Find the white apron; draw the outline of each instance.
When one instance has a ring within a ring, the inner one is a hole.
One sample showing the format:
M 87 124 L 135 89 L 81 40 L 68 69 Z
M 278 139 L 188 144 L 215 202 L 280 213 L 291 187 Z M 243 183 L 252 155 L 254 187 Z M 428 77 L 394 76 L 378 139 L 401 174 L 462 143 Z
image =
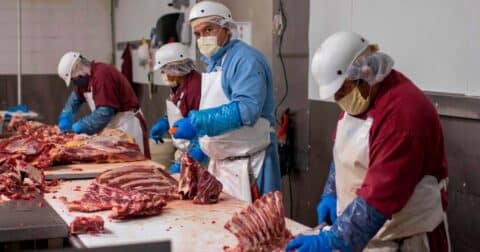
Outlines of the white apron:
M 402 210 L 394 214 L 391 220 L 388 220 L 371 241 L 364 250 L 369 252 L 410 251 L 420 252 L 425 251 L 430 251 L 426 232 L 432 232 L 443 220 L 446 226 L 447 224 L 446 216 L 441 203 L 441 189 L 446 187 L 446 181 L 438 182 L 436 178 L 432 176 L 425 176 L 417 185 L 413 194 Z M 336 170 L 337 210 L 337 216 L 341 215 L 345 208 L 353 201 L 356 196 L 356 191 L 362 184 L 369 165 L 369 134 L 373 120 L 371 117 L 364 120 L 356 118 L 345 113 L 344 117 L 338 122 L 334 151 L 334 159 Z M 405 239 L 400 247 L 398 243 L 393 240 Z M 448 227 L 445 228 L 448 236 Z
M 176 106 L 172 101 L 168 100 L 166 100 L 167 115 L 169 124 L 171 126 L 176 122 L 181 119 L 183 119 L 183 116 L 179 107 L 183 96 L 183 92 L 181 96 L 181 97 Z M 183 139 L 176 139 L 172 136 L 173 145 L 178 149 L 183 152 L 189 151 L 188 150 L 188 146 L 189 148 L 190 141 Z
M 134 115 L 137 113 L 141 113 L 140 109 L 139 111 L 135 112 L 133 111 L 117 112 L 107 125 L 106 128 L 117 129 L 122 131 L 126 133 L 133 138 L 134 138 L 142 153 L 144 153 L 143 133 L 141 125 L 139 119 Z M 96 107 L 93 98 L 92 92 L 85 92 L 83 95 L 88 105 L 92 112 L 96 109 Z
M 266 149 L 269 145 L 271 140 L 270 135 L 271 130 L 270 123 L 265 118 L 260 118 L 253 127 L 243 127 L 239 129 L 233 130 L 221 135 L 213 137 L 204 136 L 198 139 L 202 150 L 210 159 L 208 170 L 223 184 L 223 191 L 237 198 L 248 202 L 252 202 L 251 191 L 251 186 L 259 175 L 262 166 L 266 155 Z M 226 104 L 230 102 L 223 90 L 221 81 L 222 71 L 221 67 L 217 67 L 217 72 L 205 73 L 202 74 L 202 94 L 200 104 L 200 110 L 215 107 Z

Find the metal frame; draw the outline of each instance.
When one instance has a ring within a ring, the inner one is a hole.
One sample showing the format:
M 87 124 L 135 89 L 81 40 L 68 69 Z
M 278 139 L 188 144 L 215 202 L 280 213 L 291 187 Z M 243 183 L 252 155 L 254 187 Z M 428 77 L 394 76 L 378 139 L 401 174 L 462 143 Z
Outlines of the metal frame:
M 476 120 L 480 120 L 480 99 L 477 97 L 471 97 L 463 95 L 434 92 L 425 91 L 425 93 L 430 99 L 436 108 L 438 112 L 441 116 L 453 117 L 460 118 Z

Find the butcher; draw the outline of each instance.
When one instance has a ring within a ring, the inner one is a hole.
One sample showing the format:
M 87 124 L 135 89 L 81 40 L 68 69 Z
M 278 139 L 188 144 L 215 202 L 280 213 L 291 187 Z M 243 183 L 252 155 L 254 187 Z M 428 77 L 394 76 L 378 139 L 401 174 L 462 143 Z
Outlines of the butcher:
M 333 162 L 321 202 L 334 200 L 335 204 L 326 204 L 338 216 L 332 218 L 333 224 L 330 230 L 321 231 L 319 235 L 299 236 L 288 245 L 287 251 L 400 251 L 424 251 L 447 252 L 450 248 L 446 214 L 447 200 L 446 184 L 448 173 L 442 130 L 438 114 L 430 101 L 420 89 L 404 75 L 393 68 L 394 60 L 387 54 L 379 51 L 379 47 L 369 43 L 367 39 L 360 35 L 352 32 L 337 32 L 326 39 L 313 56 L 311 67 L 313 76 L 318 85 L 320 99 L 333 99 L 343 111 L 338 120 L 334 141 Z
M 280 170 L 276 135 L 273 129 L 275 125 L 274 112 L 275 100 L 270 67 L 264 55 L 254 48 L 243 42 L 232 37 L 235 27 L 230 10 L 221 3 L 209 1 L 202 1 L 192 7 L 189 17 L 190 23 L 196 37 L 199 50 L 202 55 L 201 59 L 207 64 L 206 73 L 202 74 L 202 94 L 198 111 L 191 111 L 188 117 L 178 121 L 172 126 L 178 129 L 173 136 L 177 138 L 192 139 L 198 136 L 201 148 L 206 153 L 210 160 L 208 169 L 223 185 L 224 191 L 240 199 L 249 202 L 264 194 L 280 189 Z
M 109 128 L 121 130 L 133 137 L 146 157 L 150 159 L 147 130 L 146 124 L 140 108 L 138 100 L 128 80 L 113 65 L 98 62 L 90 61 L 78 52 L 67 52 L 62 57 L 58 65 L 58 76 L 65 81 L 68 88 L 72 81 L 75 87 L 68 98 L 59 117 L 58 126 L 62 132 L 69 132 L 90 134 L 94 134 L 99 132 L 105 128 Z M 91 111 L 90 114 L 74 122 L 75 116 L 84 103 L 87 103 Z
M 193 59 L 190 55 L 189 48 L 182 44 L 176 42 L 164 45 L 157 50 L 155 54 L 155 60 L 154 71 L 160 71 L 164 83 L 169 86 L 171 91 L 169 97 L 166 101 L 167 115 L 160 118 L 150 130 L 150 137 L 157 142 L 162 140 L 162 136 L 167 133 L 170 126 L 187 116 L 190 111 L 199 109 L 201 93 L 201 75 L 196 69 Z M 170 171 L 174 173 L 180 172 L 180 159 L 183 153 L 187 152 L 189 156 L 201 163 L 205 163 L 208 159 L 200 148 L 197 137 L 191 141 L 173 138 L 173 143 L 177 150 L 175 154 L 175 161 L 170 167 Z

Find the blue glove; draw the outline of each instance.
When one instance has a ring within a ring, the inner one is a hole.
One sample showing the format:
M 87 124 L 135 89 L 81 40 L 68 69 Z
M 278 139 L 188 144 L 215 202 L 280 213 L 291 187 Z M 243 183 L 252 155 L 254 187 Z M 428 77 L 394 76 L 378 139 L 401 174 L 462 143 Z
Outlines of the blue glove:
M 186 117 L 188 118 L 181 119 L 174 123 L 173 127 L 177 129 L 173 135 L 174 138 L 191 140 L 196 137 L 197 133 L 196 129 L 195 128 L 192 124 L 190 118 Z
M 169 168 L 172 174 L 173 173 L 179 173 L 181 169 L 180 163 L 177 161 L 178 162 L 174 162 Z
M 9 112 L 15 112 L 19 111 L 24 112 L 26 113 L 30 111 L 29 110 L 27 106 L 23 104 L 21 104 L 19 105 L 10 107 L 6 110 Z
M 74 133 L 85 133 L 90 135 L 95 134 L 99 132 L 106 127 L 111 120 L 115 115 L 116 111 L 114 108 L 106 106 L 100 106 L 95 109 L 95 111 L 79 120 L 73 125 L 73 129 Z
M 332 224 L 336 222 L 337 217 L 336 208 L 337 204 L 337 200 L 336 196 L 330 194 L 328 195 L 323 195 L 320 201 L 317 206 L 318 225 L 326 221 L 327 216 L 329 217 L 330 221 Z
M 217 136 L 222 134 L 233 129 L 241 128 L 242 124 L 240 113 L 237 102 L 232 102 L 230 103 L 213 108 L 196 111 L 191 111 L 189 114 L 192 123 L 197 131 L 199 136 Z
M 349 249 L 344 251 L 362 251 L 368 243 L 377 233 L 387 220 L 386 216 L 379 212 L 360 197 L 357 196 L 347 207 L 342 214 L 337 219 L 330 231 L 332 235 L 333 248 L 337 248 L 344 252 L 343 246 Z
M 308 236 L 302 235 L 297 237 L 289 242 L 285 250 L 287 252 L 293 251 L 300 252 L 329 252 L 333 251 L 328 232 L 322 232 L 318 235 L 306 235 Z M 341 250 L 344 252 L 346 251 Z
M 157 122 L 151 129 L 149 134 L 151 139 L 156 140 L 154 141 L 158 144 L 159 139 L 162 143 L 162 136 L 168 131 L 169 127 L 168 118 L 166 117 L 161 117 Z
M 196 145 L 188 152 L 188 156 L 189 156 L 194 159 L 200 163 L 202 163 L 207 160 L 208 157 L 206 156 L 198 145 Z
M 83 131 L 82 128 L 81 124 L 78 120 L 77 122 L 73 124 L 72 129 L 73 132 L 77 134 L 83 133 L 81 132 Z
M 61 131 L 61 132 L 65 133 L 70 131 L 72 128 L 73 121 L 73 117 L 72 113 L 68 112 L 62 112 L 59 117 L 58 126 Z

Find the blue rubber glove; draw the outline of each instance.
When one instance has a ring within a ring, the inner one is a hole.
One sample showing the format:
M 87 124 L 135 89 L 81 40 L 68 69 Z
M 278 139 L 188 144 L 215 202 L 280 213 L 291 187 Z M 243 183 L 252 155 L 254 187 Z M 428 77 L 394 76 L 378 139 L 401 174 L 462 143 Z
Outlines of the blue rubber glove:
M 208 157 L 207 157 L 201 149 L 199 145 L 194 145 L 194 147 L 188 152 L 188 156 L 189 156 L 194 159 L 200 163 L 202 163 L 206 161 Z
M 333 251 L 332 246 L 330 241 L 328 232 L 322 232 L 318 235 L 302 235 L 297 237 L 289 242 L 285 250 L 287 252 L 293 251 L 300 252 L 329 252 Z
M 318 225 L 319 224 L 326 222 L 327 215 L 328 216 L 331 224 L 334 224 L 337 218 L 336 208 L 337 204 L 337 200 L 336 196 L 330 194 L 328 195 L 323 195 L 320 201 L 317 206 Z
M 360 197 L 356 197 L 347 207 L 337 220 L 329 231 L 322 232 L 318 235 L 310 236 L 301 236 L 296 238 L 287 245 L 286 252 L 295 249 L 300 252 L 305 251 L 326 251 L 339 250 L 344 252 L 357 251 L 361 252 L 384 224 L 387 218 L 367 203 Z
M 77 121 L 77 122 L 73 124 L 72 129 L 73 132 L 77 134 L 83 133 L 82 132 L 82 128 L 81 123 Z
M 179 162 L 177 161 L 178 162 L 174 162 L 169 168 L 172 174 L 173 173 L 179 173 L 181 169 L 180 169 L 181 167 Z
M 23 104 L 18 104 L 20 105 L 10 107 L 6 110 L 9 112 L 15 112 L 20 111 L 25 113 L 29 112 L 29 110 L 27 106 Z
M 149 134 L 151 139 L 156 140 L 154 141 L 158 144 L 159 139 L 162 143 L 162 136 L 168 131 L 169 127 L 168 119 L 165 115 L 165 117 L 160 118 L 151 129 Z
M 104 129 L 115 115 L 116 111 L 114 108 L 106 106 L 100 106 L 95 109 L 95 111 L 79 120 L 73 125 L 73 129 L 74 133 L 85 133 L 90 135 L 95 134 L 99 132 Z
M 197 132 L 194 126 L 193 126 L 189 117 L 182 119 L 174 123 L 173 128 L 177 128 L 173 136 L 174 137 L 178 139 L 185 139 L 190 140 L 194 139 L 197 135 Z
M 189 114 L 189 118 L 191 118 L 191 122 L 197 131 L 199 136 L 217 136 L 222 134 L 233 129 L 241 128 L 242 124 L 240 113 L 237 102 L 230 102 L 230 103 L 213 108 L 196 111 L 191 111 Z
M 58 126 L 61 131 L 61 132 L 65 133 L 71 131 L 73 122 L 73 117 L 72 113 L 68 112 L 62 112 L 59 117 Z

